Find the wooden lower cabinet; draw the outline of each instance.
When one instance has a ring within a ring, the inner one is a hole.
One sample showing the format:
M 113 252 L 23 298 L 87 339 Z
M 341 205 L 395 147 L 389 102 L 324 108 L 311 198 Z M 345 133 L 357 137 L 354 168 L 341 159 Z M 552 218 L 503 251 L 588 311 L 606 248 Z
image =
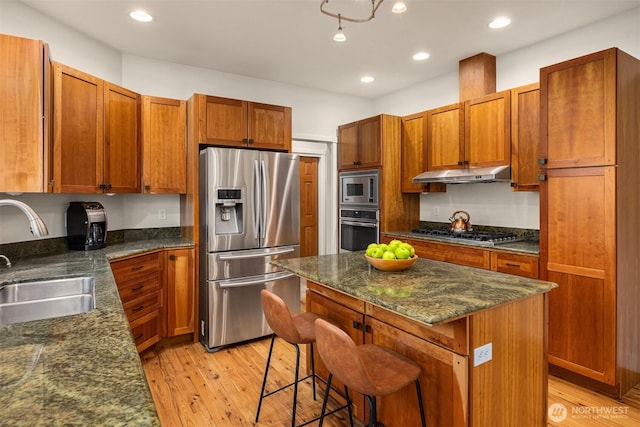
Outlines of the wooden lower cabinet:
M 176 336 L 194 332 L 195 318 L 195 283 L 194 250 L 190 248 L 188 249 L 174 249 L 165 251 L 166 289 L 166 319 L 167 321 L 166 336 Z
M 546 336 L 547 296 L 541 294 L 489 309 L 441 325 L 431 326 L 309 280 L 307 286 L 307 311 L 326 316 L 348 333 L 357 345 L 376 344 L 393 350 L 416 362 L 423 369 L 420 378 L 422 395 L 428 426 L 546 426 L 547 394 L 547 379 L 545 346 Z M 388 427 L 421 425 L 415 387 L 413 383 L 395 393 L 377 399 L 379 421 Z M 368 406 L 363 396 L 351 392 L 355 416 L 366 423 L 368 415 Z M 474 348 L 492 344 L 493 359 L 474 367 Z M 316 373 L 326 380 L 328 372 L 314 347 Z M 344 385 L 335 380 L 331 383 L 342 393 Z
M 530 255 L 523 255 L 505 252 L 491 251 L 491 270 L 503 273 L 511 274 L 529 278 L 538 279 L 539 275 L 539 257 Z

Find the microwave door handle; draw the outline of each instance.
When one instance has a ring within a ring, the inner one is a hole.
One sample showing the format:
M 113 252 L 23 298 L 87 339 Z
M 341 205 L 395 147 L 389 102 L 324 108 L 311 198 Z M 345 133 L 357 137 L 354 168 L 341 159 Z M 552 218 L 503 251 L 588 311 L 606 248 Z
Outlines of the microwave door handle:
M 254 160 L 253 175 L 253 192 L 252 190 L 254 205 L 253 214 L 254 236 L 255 240 L 259 238 L 259 231 L 260 227 L 259 222 L 260 202 L 259 187 L 259 177 L 260 177 L 258 160 Z
M 261 205 L 262 213 L 262 222 L 261 226 L 262 234 L 262 239 L 266 239 L 266 228 L 268 217 L 268 211 L 269 207 L 268 202 L 269 202 L 268 197 L 269 196 L 267 186 L 267 175 L 266 168 L 264 160 L 261 160 L 262 189 L 262 207 Z

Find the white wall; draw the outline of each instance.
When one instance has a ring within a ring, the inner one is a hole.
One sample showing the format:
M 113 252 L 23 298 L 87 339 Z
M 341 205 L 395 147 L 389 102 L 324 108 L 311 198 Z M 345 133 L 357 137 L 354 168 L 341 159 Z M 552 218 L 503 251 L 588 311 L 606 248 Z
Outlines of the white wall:
M 539 81 L 539 68 L 611 47 L 617 47 L 640 59 L 640 7 L 585 27 L 504 55 L 496 56 L 497 91 L 504 90 Z M 426 221 L 447 222 L 450 215 L 456 210 L 468 210 L 472 217 L 472 224 L 539 229 L 539 196 L 537 192 L 512 192 L 507 184 L 480 184 L 447 185 L 447 193 L 422 194 L 420 202 L 420 219 Z M 375 100 L 375 113 L 382 112 L 399 115 L 414 113 L 459 101 L 458 70 Z M 439 207 L 440 215 L 433 215 L 434 207 Z

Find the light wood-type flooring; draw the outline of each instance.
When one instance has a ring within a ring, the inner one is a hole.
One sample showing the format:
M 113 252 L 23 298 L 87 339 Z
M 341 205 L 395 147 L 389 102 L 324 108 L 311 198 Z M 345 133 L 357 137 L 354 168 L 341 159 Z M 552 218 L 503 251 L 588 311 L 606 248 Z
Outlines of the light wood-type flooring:
M 195 426 L 290 426 L 292 387 L 264 400 L 259 424 L 254 421 L 270 339 L 267 338 L 223 349 L 215 353 L 207 353 L 201 344 L 189 342 L 151 349 L 142 354 L 142 362 L 161 422 L 164 427 Z M 555 377 L 549 377 L 549 406 L 555 405 L 566 412 L 559 411 L 554 414 L 561 421 L 549 421 L 549 426 L 566 427 L 593 427 L 640 426 L 640 386 L 633 389 L 621 402 L 580 387 Z M 267 385 L 284 385 L 292 380 L 295 363 L 295 351 L 291 345 L 277 338 Z M 319 416 L 322 400 L 322 393 L 318 392 L 318 400 L 313 401 L 309 379 L 299 389 L 298 424 Z M 348 426 L 346 410 L 326 418 L 324 425 L 329 427 Z M 304 347 L 300 347 L 303 354 L 300 372 L 304 372 Z

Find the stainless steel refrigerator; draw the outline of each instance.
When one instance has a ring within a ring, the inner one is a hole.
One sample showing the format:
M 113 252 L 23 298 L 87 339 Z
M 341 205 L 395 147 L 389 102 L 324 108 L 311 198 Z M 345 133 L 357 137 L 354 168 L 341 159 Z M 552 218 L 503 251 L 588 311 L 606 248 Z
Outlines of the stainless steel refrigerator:
M 261 304 L 260 290 L 267 289 L 279 295 L 287 304 L 291 310 L 298 311 L 300 307 L 300 287 L 299 278 L 270 264 L 273 259 L 299 257 L 299 156 L 294 154 L 227 148 L 208 147 L 200 151 L 199 180 L 200 204 L 199 339 L 209 351 L 215 351 L 223 346 L 267 335 L 272 332 L 265 320 Z

